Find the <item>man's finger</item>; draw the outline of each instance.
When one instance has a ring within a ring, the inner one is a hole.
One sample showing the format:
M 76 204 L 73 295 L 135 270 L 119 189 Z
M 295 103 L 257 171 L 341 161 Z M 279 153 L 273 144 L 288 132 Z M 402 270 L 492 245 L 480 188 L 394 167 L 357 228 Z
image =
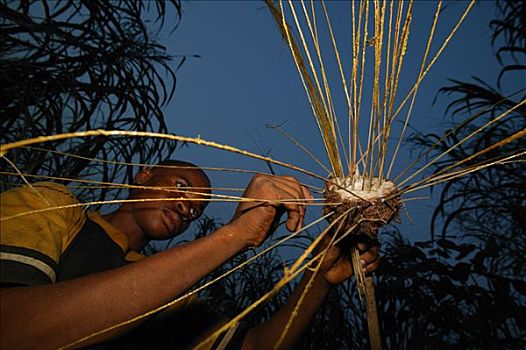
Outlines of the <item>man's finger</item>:
M 365 273 L 370 273 L 374 271 L 379 267 L 380 261 L 381 260 L 380 257 L 376 257 L 375 260 L 367 264 L 363 267 Z
M 361 259 L 367 263 L 365 264 L 369 264 L 375 261 L 378 257 L 379 250 L 379 246 L 373 246 L 366 251 L 360 255 Z
M 306 204 L 313 201 L 314 198 L 308 188 L 304 186 L 301 186 L 302 193 L 305 200 L 304 204 L 302 205 L 304 209 L 303 216 L 301 219 L 300 225 L 299 228 L 303 227 L 304 223 L 305 217 L 307 210 Z
M 356 246 L 360 252 L 363 252 L 367 250 L 367 245 L 364 243 L 358 243 Z
M 303 225 L 305 214 L 305 205 L 301 202 L 308 197 L 312 198 L 309 192 L 302 186 L 299 183 L 294 177 L 286 176 L 282 176 L 273 178 L 276 180 L 275 184 L 280 194 L 278 198 L 286 201 L 281 204 L 286 208 L 288 214 L 287 223 L 287 229 L 292 232 L 300 229 Z M 287 198 L 290 202 L 286 202 Z

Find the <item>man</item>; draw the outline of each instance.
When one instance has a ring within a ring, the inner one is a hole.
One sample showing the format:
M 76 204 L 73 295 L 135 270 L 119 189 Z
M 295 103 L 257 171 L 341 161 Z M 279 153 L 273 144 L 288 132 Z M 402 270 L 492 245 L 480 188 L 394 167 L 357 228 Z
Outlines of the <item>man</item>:
M 182 233 L 205 209 L 210 192 L 210 181 L 203 171 L 190 163 L 171 161 L 163 164 L 177 167 L 158 166 L 140 171 L 135 178 L 136 188 L 130 192 L 130 200 L 110 214 L 84 213 L 76 200 L 66 188 L 56 184 L 46 183 L 5 192 L 2 196 L 1 269 L 1 348 L 57 348 L 152 310 L 182 295 L 202 278 L 232 257 L 246 249 L 259 246 L 279 220 L 282 213 L 287 212 L 286 228 L 292 232 L 302 227 L 306 207 L 299 203 L 280 203 L 285 199 L 308 200 L 312 198 L 308 190 L 292 177 L 255 175 L 242 196 L 261 201 L 241 201 L 230 223 L 207 236 L 144 259 L 137 253 L 148 241 L 170 238 Z M 312 317 L 332 286 L 340 283 L 353 274 L 350 262 L 335 247 L 328 254 L 309 291 L 308 302 L 303 305 L 283 343 L 283 349 L 292 346 Z M 286 324 L 304 285 L 304 280 L 289 302 L 268 321 L 242 335 L 241 346 L 246 349 L 272 349 Z M 103 342 L 121 335 L 129 329 L 129 325 L 99 335 L 84 342 L 83 346 Z M 369 272 L 377 267 L 377 247 L 370 249 L 362 255 L 364 268 Z M 37 209 L 35 214 L 22 214 Z

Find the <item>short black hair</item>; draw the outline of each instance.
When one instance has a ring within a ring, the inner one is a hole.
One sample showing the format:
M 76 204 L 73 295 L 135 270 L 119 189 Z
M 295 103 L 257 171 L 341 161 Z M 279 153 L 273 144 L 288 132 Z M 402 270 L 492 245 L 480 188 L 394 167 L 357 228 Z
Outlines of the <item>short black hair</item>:
M 149 169 L 147 168 L 153 169 L 156 167 L 166 168 L 168 169 L 172 168 L 181 169 L 194 169 L 200 171 L 207 180 L 211 187 L 211 183 L 210 179 L 204 170 L 200 167 L 192 163 L 185 161 L 173 159 L 166 159 L 154 165 L 143 165 L 143 168 L 139 170 Z M 134 185 L 134 182 L 130 183 Z
M 156 164 L 155 166 L 164 166 L 170 168 L 168 167 L 188 168 L 197 168 L 201 169 L 200 167 L 192 163 L 180 160 L 172 159 L 166 159 Z
M 208 181 L 208 182 L 211 186 L 211 182 L 210 179 L 204 170 L 200 167 L 192 163 L 186 161 L 173 159 L 166 159 L 162 161 L 153 166 L 152 168 L 159 167 L 167 168 L 186 169 L 194 169 L 200 171 Z

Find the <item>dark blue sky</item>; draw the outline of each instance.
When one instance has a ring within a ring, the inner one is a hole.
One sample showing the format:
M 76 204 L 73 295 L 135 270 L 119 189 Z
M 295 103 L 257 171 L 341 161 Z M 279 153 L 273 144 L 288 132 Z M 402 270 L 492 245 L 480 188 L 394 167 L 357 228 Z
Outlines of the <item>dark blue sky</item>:
M 175 97 L 165 111 L 170 131 L 175 134 L 211 140 L 259 153 L 271 152 L 271 157 L 302 167 L 322 175 L 327 175 L 322 169 L 282 136 L 265 126 L 270 123 L 277 124 L 287 122 L 284 129 L 304 144 L 325 163 L 327 163 L 319 134 L 307 100 L 287 46 L 281 39 L 279 32 L 263 2 L 255 1 L 192 1 L 183 3 L 183 16 L 179 27 L 173 34 L 163 33 L 162 39 L 172 55 L 200 55 L 200 58 L 189 58 L 177 73 L 177 86 Z M 481 2 L 476 5 L 449 46 L 421 85 L 410 124 L 422 132 L 437 132 L 446 128 L 451 119 L 443 114 L 449 98 L 442 96 L 433 104 L 439 88 L 448 84 L 447 78 L 468 80 L 472 76 L 478 76 L 493 84 L 500 69 L 490 44 L 491 31 L 488 23 L 497 14 L 493 2 Z M 435 2 L 417 1 L 405 65 L 400 82 L 399 96 L 404 96 L 415 80 L 435 9 Z M 177 156 L 204 166 L 250 169 L 268 171 L 264 163 L 224 152 L 193 145 L 181 150 Z M 429 216 L 434 201 L 417 200 L 408 203 L 408 212 L 415 223 L 411 225 L 406 215 L 402 214 L 402 233 L 412 240 L 428 238 Z M 351 39 L 349 2 L 328 2 L 329 10 L 343 59 L 349 56 L 348 44 Z M 439 24 L 434 52 L 467 6 L 467 2 L 446 2 Z M 214 186 L 245 187 L 250 177 L 246 175 L 210 172 Z M 230 205 L 218 204 L 210 206 L 208 214 L 228 221 L 233 209 Z M 397 160 L 395 175 L 413 158 L 406 145 Z M 301 180 L 320 186 L 320 181 L 306 178 L 299 173 Z M 298 175 L 292 171 L 276 168 L 278 173 Z M 415 195 L 428 197 L 431 193 L 426 190 Z M 342 99 L 336 102 L 343 109 L 346 103 Z M 521 83 L 511 82 L 510 90 Z M 311 210 L 313 217 L 319 214 L 316 210 Z M 334 70 L 336 65 L 328 64 L 329 69 Z M 338 94 L 339 84 L 332 89 Z

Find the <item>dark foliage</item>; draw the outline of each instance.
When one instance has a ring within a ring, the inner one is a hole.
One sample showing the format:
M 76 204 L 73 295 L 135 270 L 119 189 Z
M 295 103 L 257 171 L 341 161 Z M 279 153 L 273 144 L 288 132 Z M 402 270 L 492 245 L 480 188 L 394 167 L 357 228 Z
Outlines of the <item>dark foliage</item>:
M 526 69 L 524 62 L 524 56 L 526 53 L 526 1 L 521 0 L 517 1 L 508 1 L 497 0 L 497 5 L 501 13 L 501 17 L 496 19 L 491 22 L 491 26 L 494 31 L 491 43 L 495 44 L 499 38 L 504 40 L 504 44 L 498 47 L 496 55 L 500 62 L 503 63 L 506 56 L 511 57 L 512 61 L 504 65 L 498 78 L 499 85 L 504 74 L 508 72 L 518 71 Z
M 499 253 L 488 247 L 480 248 L 475 244 L 446 239 L 411 244 L 403 239 L 397 234 L 392 234 L 389 240 L 384 245 L 385 257 L 377 274 L 378 278 L 377 296 L 383 337 L 386 348 L 391 349 L 517 349 L 526 347 L 525 312 L 526 284 L 521 276 L 508 277 L 491 267 L 492 258 Z
M 162 108 L 172 97 L 175 86 L 175 75 L 170 63 L 172 59 L 155 38 L 166 24 L 175 29 L 180 18 L 181 9 L 179 0 L 160 1 L 78 1 L 74 0 L 56 1 L 39 0 L 9 1 L 1 0 L 0 5 L 0 107 L 1 143 L 7 143 L 31 137 L 96 129 L 116 129 L 142 131 L 167 132 Z M 25 173 L 74 179 L 82 178 L 107 182 L 121 182 L 132 178 L 131 168 L 118 164 L 110 164 L 111 161 L 153 163 L 171 153 L 176 145 L 172 142 L 131 138 L 117 138 L 96 137 L 52 142 L 42 146 L 47 149 L 24 148 L 11 152 L 7 156 Z M 81 191 L 80 196 L 86 201 L 104 198 L 107 188 Z M 2 175 L 2 190 L 20 182 L 19 178 Z

